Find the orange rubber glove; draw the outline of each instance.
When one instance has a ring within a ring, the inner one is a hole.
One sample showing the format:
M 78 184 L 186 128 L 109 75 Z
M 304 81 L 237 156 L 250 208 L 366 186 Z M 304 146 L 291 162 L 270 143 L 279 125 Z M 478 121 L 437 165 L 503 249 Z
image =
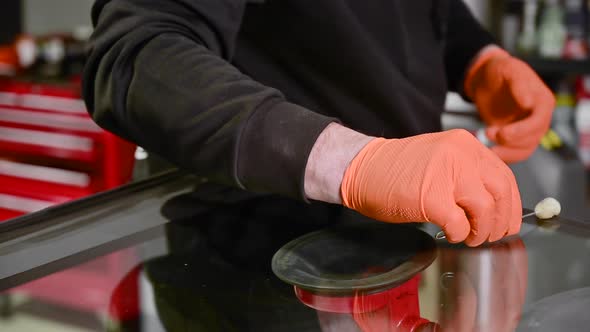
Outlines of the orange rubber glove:
M 521 161 L 527 159 L 534 151 L 549 128 L 555 104 L 554 95 L 533 70 L 525 63 L 511 56 L 505 51 L 496 47 L 483 52 L 469 69 L 466 76 L 464 88 L 466 95 L 474 101 L 482 118 L 488 126 L 486 133 L 489 139 L 498 145 L 491 148 L 501 159 L 508 163 Z
M 344 174 L 341 186 L 342 204 L 369 217 L 386 222 L 396 223 L 419 222 L 430 222 L 442 227 L 449 242 L 464 242 L 470 246 L 477 246 L 486 241 L 496 241 L 507 235 L 519 233 L 522 217 L 522 210 L 520 196 L 514 176 L 506 164 L 468 132 L 463 130 L 454 130 L 446 132 L 427 134 L 401 139 L 376 138 L 369 142 L 353 159 Z

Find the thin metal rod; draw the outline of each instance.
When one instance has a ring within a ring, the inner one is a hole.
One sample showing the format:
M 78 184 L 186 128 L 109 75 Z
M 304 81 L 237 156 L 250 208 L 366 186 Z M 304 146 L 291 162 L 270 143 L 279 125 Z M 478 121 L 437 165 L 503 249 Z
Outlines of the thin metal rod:
M 522 216 L 523 219 L 527 217 L 534 216 L 535 214 L 535 212 L 531 212 L 531 213 L 526 214 Z
M 440 231 L 435 235 L 435 239 L 437 240 L 446 239 L 446 235 L 445 235 L 444 231 Z

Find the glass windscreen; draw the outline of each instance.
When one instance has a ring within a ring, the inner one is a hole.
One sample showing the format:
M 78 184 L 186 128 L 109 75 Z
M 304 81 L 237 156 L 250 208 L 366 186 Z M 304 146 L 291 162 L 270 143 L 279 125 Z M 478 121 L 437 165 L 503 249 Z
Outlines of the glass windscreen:
M 436 231 L 428 228 L 388 225 L 398 245 L 386 244 L 384 237 L 364 237 L 362 231 L 354 236 L 332 231 L 344 217 L 328 209 L 320 214 L 309 214 L 299 205 L 287 200 L 271 201 L 264 198 L 205 210 L 198 208 L 200 204 L 185 195 L 171 200 L 161 208 L 157 227 L 145 235 L 121 244 L 114 240 L 104 244 L 119 243 L 105 252 L 95 249 L 94 255 L 73 252 L 79 261 L 60 267 L 60 259 L 44 264 L 46 271 L 20 271 L 19 276 L 25 282 L 15 283 L 8 273 L 0 282 L 2 289 L 2 331 L 48 331 L 52 328 L 62 331 L 253 331 L 533 331 L 586 331 L 589 323 L 586 312 L 590 299 L 590 229 L 588 225 L 557 219 L 541 222 L 530 220 L 523 225 L 520 235 L 486 246 L 471 248 L 434 239 Z M 339 236 L 339 241 L 320 237 L 320 251 L 313 252 L 313 242 L 308 241 L 298 257 L 309 265 L 297 271 L 322 277 L 321 287 L 294 285 L 273 271 L 273 256 L 288 243 L 319 232 Z M 76 241 L 84 242 L 93 237 L 104 238 L 114 235 L 107 229 L 98 229 Z M 144 232 L 150 217 L 144 217 L 123 222 Z M 342 242 L 354 241 L 356 253 L 341 253 Z M 342 287 L 345 275 L 362 283 L 346 288 Z M 61 235 L 66 243 L 80 236 L 80 230 Z M 343 223 L 357 225 L 368 221 L 354 217 Z M 339 286 L 338 293 L 322 291 L 333 286 Z M 43 248 L 58 250 L 60 244 L 55 243 Z M 330 262 L 317 269 L 314 265 L 317 261 Z M 369 253 L 364 264 L 353 263 Z M 379 280 L 378 287 L 369 287 L 371 281 Z M 5 248 L 0 251 L 4 258 L 9 250 Z M 426 242 L 402 241 L 417 238 Z M 420 265 L 407 269 L 408 262 Z M 382 275 L 391 279 L 390 284 L 383 280 Z

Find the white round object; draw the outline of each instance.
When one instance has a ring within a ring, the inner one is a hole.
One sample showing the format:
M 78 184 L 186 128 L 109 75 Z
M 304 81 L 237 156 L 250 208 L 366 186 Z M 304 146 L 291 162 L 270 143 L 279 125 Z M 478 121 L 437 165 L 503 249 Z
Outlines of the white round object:
M 37 46 L 35 42 L 32 38 L 23 38 L 16 43 L 16 49 L 19 61 L 20 66 L 24 68 L 28 68 L 34 64 L 36 60 L 38 52 Z
M 540 219 L 549 219 L 560 214 L 561 210 L 561 206 L 559 202 L 555 198 L 549 197 L 544 199 L 537 204 L 534 209 L 535 215 Z
M 49 63 L 54 64 L 58 63 L 64 59 L 65 55 L 65 43 L 61 39 L 57 38 L 52 38 L 45 43 L 43 51 L 44 51 L 45 58 Z
M 135 153 L 135 159 L 138 160 L 144 160 L 148 158 L 148 152 L 143 149 L 144 148 L 138 147 L 137 146 Z

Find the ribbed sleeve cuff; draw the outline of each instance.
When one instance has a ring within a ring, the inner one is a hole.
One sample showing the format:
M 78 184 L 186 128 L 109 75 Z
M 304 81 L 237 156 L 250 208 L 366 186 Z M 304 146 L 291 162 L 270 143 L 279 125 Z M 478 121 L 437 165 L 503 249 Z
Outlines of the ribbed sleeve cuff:
M 249 191 L 274 193 L 305 200 L 304 183 L 305 170 L 310 152 L 319 135 L 331 123 L 339 120 L 324 116 L 288 102 L 280 102 L 269 107 L 259 109 L 249 119 L 238 141 L 237 170 L 238 180 L 243 187 Z

